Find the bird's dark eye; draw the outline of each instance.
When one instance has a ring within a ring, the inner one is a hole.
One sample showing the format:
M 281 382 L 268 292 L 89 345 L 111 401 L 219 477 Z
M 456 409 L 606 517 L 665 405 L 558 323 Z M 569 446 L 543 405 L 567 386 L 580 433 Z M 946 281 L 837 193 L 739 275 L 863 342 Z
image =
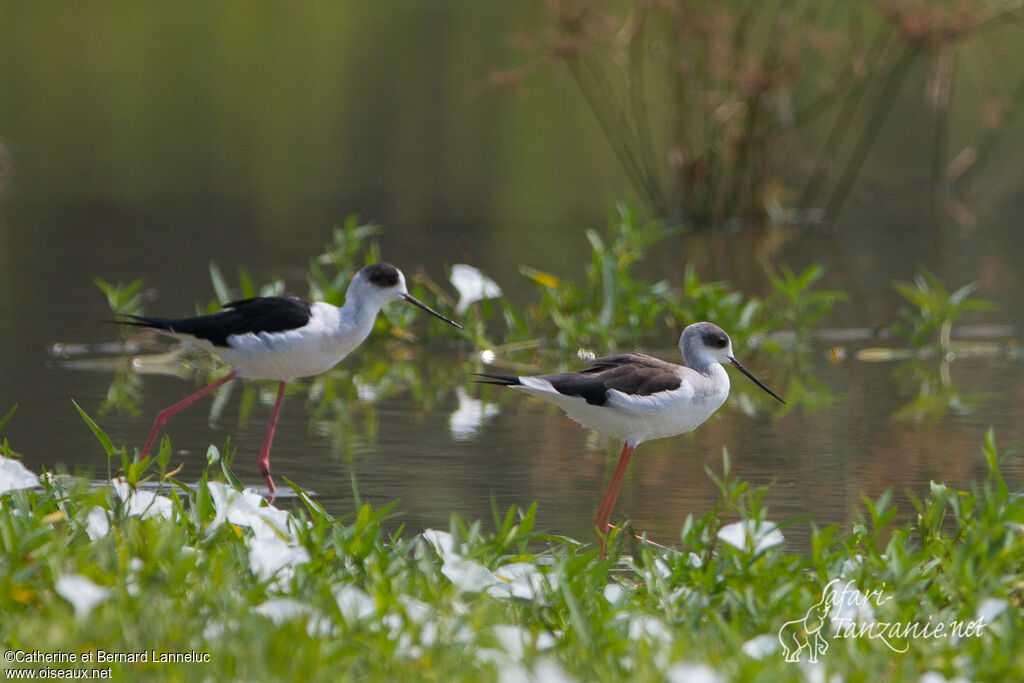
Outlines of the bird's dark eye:
M 715 338 L 714 343 L 715 346 L 720 349 L 724 349 L 728 344 L 728 339 L 722 336 Z

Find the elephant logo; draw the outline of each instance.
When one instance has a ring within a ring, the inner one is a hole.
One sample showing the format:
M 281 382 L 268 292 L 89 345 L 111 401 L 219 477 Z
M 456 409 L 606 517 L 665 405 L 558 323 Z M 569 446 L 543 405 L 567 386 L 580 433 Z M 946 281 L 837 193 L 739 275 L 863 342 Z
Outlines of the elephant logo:
M 807 648 L 809 656 L 809 662 L 816 663 L 819 654 L 823 654 L 827 651 L 829 644 L 823 635 L 822 630 L 826 623 L 829 609 L 828 598 L 828 586 L 824 592 L 820 601 L 809 609 L 804 617 L 786 622 L 780 628 L 778 632 L 778 639 L 784 651 L 786 662 L 798 662 L 802 651 Z

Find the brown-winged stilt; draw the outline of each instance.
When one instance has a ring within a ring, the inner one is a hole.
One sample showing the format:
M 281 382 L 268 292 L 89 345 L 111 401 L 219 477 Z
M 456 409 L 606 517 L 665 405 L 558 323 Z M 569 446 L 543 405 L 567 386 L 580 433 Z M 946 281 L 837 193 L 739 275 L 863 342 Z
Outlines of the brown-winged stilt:
M 733 365 L 762 389 L 781 402 L 786 403 L 746 369 L 734 356 L 730 338 L 724 330 L 708 321 L 689 325 L 680 336 L 679 346 L 685 366 L 669 363 L 647 355 L 632 353 L 596 359 L 585 369 L 575 372 L 533 376 L 509 376 L 482 373 L 480 382 L 512 387 L 559 406 L 569 417 L 585 427 L 624 441 L 618 463 L 595 516 L 595 522 L 603 540 L 612 528 L 609 522 L 612 509 L 635 448 L 644 441 L 678 435 L 693 430 L 709 418 L 726 400 L 731 385 L 724 364 Z

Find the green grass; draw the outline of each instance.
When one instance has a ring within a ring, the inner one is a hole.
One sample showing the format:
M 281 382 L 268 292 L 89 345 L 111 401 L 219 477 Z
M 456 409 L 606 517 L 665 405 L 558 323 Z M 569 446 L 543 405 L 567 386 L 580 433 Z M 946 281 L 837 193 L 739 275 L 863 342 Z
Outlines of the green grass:
M 139 487 L 92 485 L 80 479 L 44 474 L 38 488 L 17 489 L 0 495 L 0 637 L 7 651 L 30 654 L 147 653 L 148 663 L 27 664 L 35 668 L 109 667 L 117 680 L 291 680 L 297 671 L 307 680 L 483 680 L 523 675 L 570 680 L 688 680 L 702 669 L 721 680 L 796 680 L 839 674 L 843 680 L 916 680 L 924 672 L 982 680 L 1020 680 L 1024 674 L 1021 561 L 1024 556 L 1024 496 L 1009 491 L 999 472 L 1000 455 L 990 433 L 982 446 L 991 470 L 987 481 L 968 492 L 934 483 L 913 524 L 896 528 L 889 495 L 864 502 L 864 520 L 850 529 L 814 529 L 807 554 L 747 537 L 735 547 L 722 538 L 767 522 L 763 488 L 753 489 L 731 475 L 727 456 L 719 473 L 709 472 L 722 492 L 717 507 L 689 519 L 669 551 L 638 543 L 625 531 L 614 536 L 609 559 L 599 558 L 591 538 L 582 543 L 534 528 L 535 508 L 496 513 L 489 524 L 452 519 L 449 530 L 388 535 L 383 524 L 394 512 L 358 502 L 350 518 L 334 519 L 299 489 L 294 510 L 276 510 L 235 489 L 227 460 L 211 447 L 208 467 L 197 485 L 188 488 L 165 472 L 161 454 L 131 471 Z M 894 650 L 868 632 L 859 637 L 834 638 L 826 625 L 828 647 L 816 664 L 786 662 L 776 636 L 785 622 L 800 619 L 823 599 L 825 586 L 833 579 L 850 594 L 864 597 L 877 622 L 922 626 L 974 622 L 974 631 L 960 638 L 890 638 Z M 74 607 L 64 596 L 69 579 L 100 587 L 95 605 Z M 199 656 L 200 663 L 152 663 L 162 654 Z M 97 427 L 95 433 L 114 457 L 123 455 Z M 5 443 L 5 467 L 18 462 Z M 770 651 L 755 657 L 755 645 Z

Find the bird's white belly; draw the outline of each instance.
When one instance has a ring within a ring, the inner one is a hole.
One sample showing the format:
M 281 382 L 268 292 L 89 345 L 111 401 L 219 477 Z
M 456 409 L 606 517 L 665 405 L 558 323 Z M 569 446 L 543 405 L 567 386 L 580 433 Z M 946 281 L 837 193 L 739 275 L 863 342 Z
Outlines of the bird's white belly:
M 609 392 L 609 401 L 603 406 L 589 404 L 580 397 L 561 397 L 559 401 L 548 394 L 542 397 L 558 404 L 570 418 L 585 427 L 593 429 L 613 438 L 631 442 L 634 446 L 644 441 L 678 435 L 691 431 L 708 419 L 724 402 L 728 394 L 727 387 L 725 391 L 695 397 L 689 393 L 666 392 L 647 396 L 628 396 L 619 392 Z
M 204 344 L 207 349 L 218 355 L 238 371 L 239 376 L 254 379 L 285 381 L 316 375 L 327 371 L 343 359 L 362 339 L 342 344 L 317 335 L 304 334 L 302 329 L 282 332 L 236 335 L 229 337 L 230 347 L 220 347 Z

